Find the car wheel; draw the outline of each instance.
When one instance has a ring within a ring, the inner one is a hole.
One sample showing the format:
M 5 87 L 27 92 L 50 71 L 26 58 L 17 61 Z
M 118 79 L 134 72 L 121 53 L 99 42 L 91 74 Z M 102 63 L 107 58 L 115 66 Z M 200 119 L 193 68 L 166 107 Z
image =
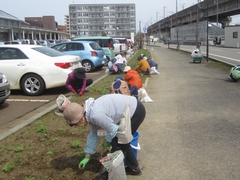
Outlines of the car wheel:
M 84 61 L 83 60 L 82 65 L 85 69 L 85 72 L 89 72 L 93 71 L 94 67 L 92 62 L 87 60 L 88 61 Z
M 43 93 L 45 89 L 45 84 L 41 77 L 35 74 L 28 74 L 24 76 L 21 81 L 21 90 L 27 95 L 31 96 L 35 96 L 39 95 Z

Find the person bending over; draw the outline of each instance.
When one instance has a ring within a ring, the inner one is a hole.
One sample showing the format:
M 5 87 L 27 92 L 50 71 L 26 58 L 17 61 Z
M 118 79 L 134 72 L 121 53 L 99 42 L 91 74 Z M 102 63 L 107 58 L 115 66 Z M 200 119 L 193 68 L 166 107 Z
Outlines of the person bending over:
M 140 175 L 142 172 L 139 166 L 139 164 L 132 150 L 130 143 L 133 139 L 133 135 L 137 130 L 143 121 L 146 115 L 146 111 L 144 105 L 138 100 L 132 96 L 120 94 L 108 94 L 100 97 L 96 99 L 91 98 L 87 99 L 83 105 L 78 104 L 73 102 L 66 107 L 63 112 L 64 117 L 67 123 L 71 126 L 85 126 L 89 125 L 89 129 L 90 131 L 87 137 L 87 142 L 84 150 L 85 154 L 85 158 L 80 162 L 78 166 L 80 169 L 84 169 L 90 159 L 91 155 L 96 153 L 96 149 L 99 137 L 104 131 L 106 135 L 105 138 L 101 146 L 108 147 L 112 146 L 111 153 L 112 153 L 118 150 L 122 151 L 124 155 L 125 169 L 127 175 Z M 108 179 L 108 172 L 106 171 L 98 175 L 98 179 L 102 178 L 103 179 Z
M 67 77 L 66 83 L 65 85 L 68 90 L 75 94 L 81 95 L 80 96 L 84 94 L 84 92 L 88 92 L 89 91 L 85 88 L 87 87 L 93 83 L 93 80 L 91 79 L 87 79 L 85 72 L 85 70 L 82 66 L 81 68 L 77 68 L 72 71 L 72 72 L 68 74 L 68 79 Z

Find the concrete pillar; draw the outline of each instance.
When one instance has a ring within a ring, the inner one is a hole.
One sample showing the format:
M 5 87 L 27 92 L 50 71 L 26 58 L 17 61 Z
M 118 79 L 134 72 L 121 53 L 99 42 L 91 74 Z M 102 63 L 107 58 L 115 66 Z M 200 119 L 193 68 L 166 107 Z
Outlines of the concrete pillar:
M 25 32 L 26 31 L 22 30 L 22 39 L 25 39 Z
M 14 40 L 14 31 L 15 30 L 11 29 L 11 39 L 9 40 Z

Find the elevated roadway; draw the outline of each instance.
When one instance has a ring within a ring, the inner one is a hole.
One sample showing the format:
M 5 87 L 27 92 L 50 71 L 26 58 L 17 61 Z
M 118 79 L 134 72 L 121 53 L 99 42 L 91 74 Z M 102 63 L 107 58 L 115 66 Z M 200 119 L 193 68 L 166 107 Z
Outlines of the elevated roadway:
M 206 21 L 208 16 L 208 18 L 210 22 L 217 22 L 217 21 L 222 24 L 222 28 L 229 24 L 231 21 L 230 15 L 231 16 L 239 14 L 240 10 L 240 0 L 236 0 L 232 1 L 228 0 L 217 0 L 219 1 L 211 0 L 205 0 L 201 2 L 199 2 L 199 3 L 171 15 L 161 20 L 156 22 L 148 27 L 147 30 L 149 36 L 155 33 L 155 34 L 160 32 L 158 31 L 165 32 L 169 32 L 170 28 L 188 24 L 195 23 L 198 21 Z

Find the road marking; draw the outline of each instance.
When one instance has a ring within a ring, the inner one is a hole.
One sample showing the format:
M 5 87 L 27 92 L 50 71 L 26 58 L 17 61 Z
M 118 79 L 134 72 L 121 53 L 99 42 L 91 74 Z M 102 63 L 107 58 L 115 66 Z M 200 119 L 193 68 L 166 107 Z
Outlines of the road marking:
M 5 101 L 14 102 L 49 102 L 49 100 L 38 100 L 24 99 L 8 99 Z

